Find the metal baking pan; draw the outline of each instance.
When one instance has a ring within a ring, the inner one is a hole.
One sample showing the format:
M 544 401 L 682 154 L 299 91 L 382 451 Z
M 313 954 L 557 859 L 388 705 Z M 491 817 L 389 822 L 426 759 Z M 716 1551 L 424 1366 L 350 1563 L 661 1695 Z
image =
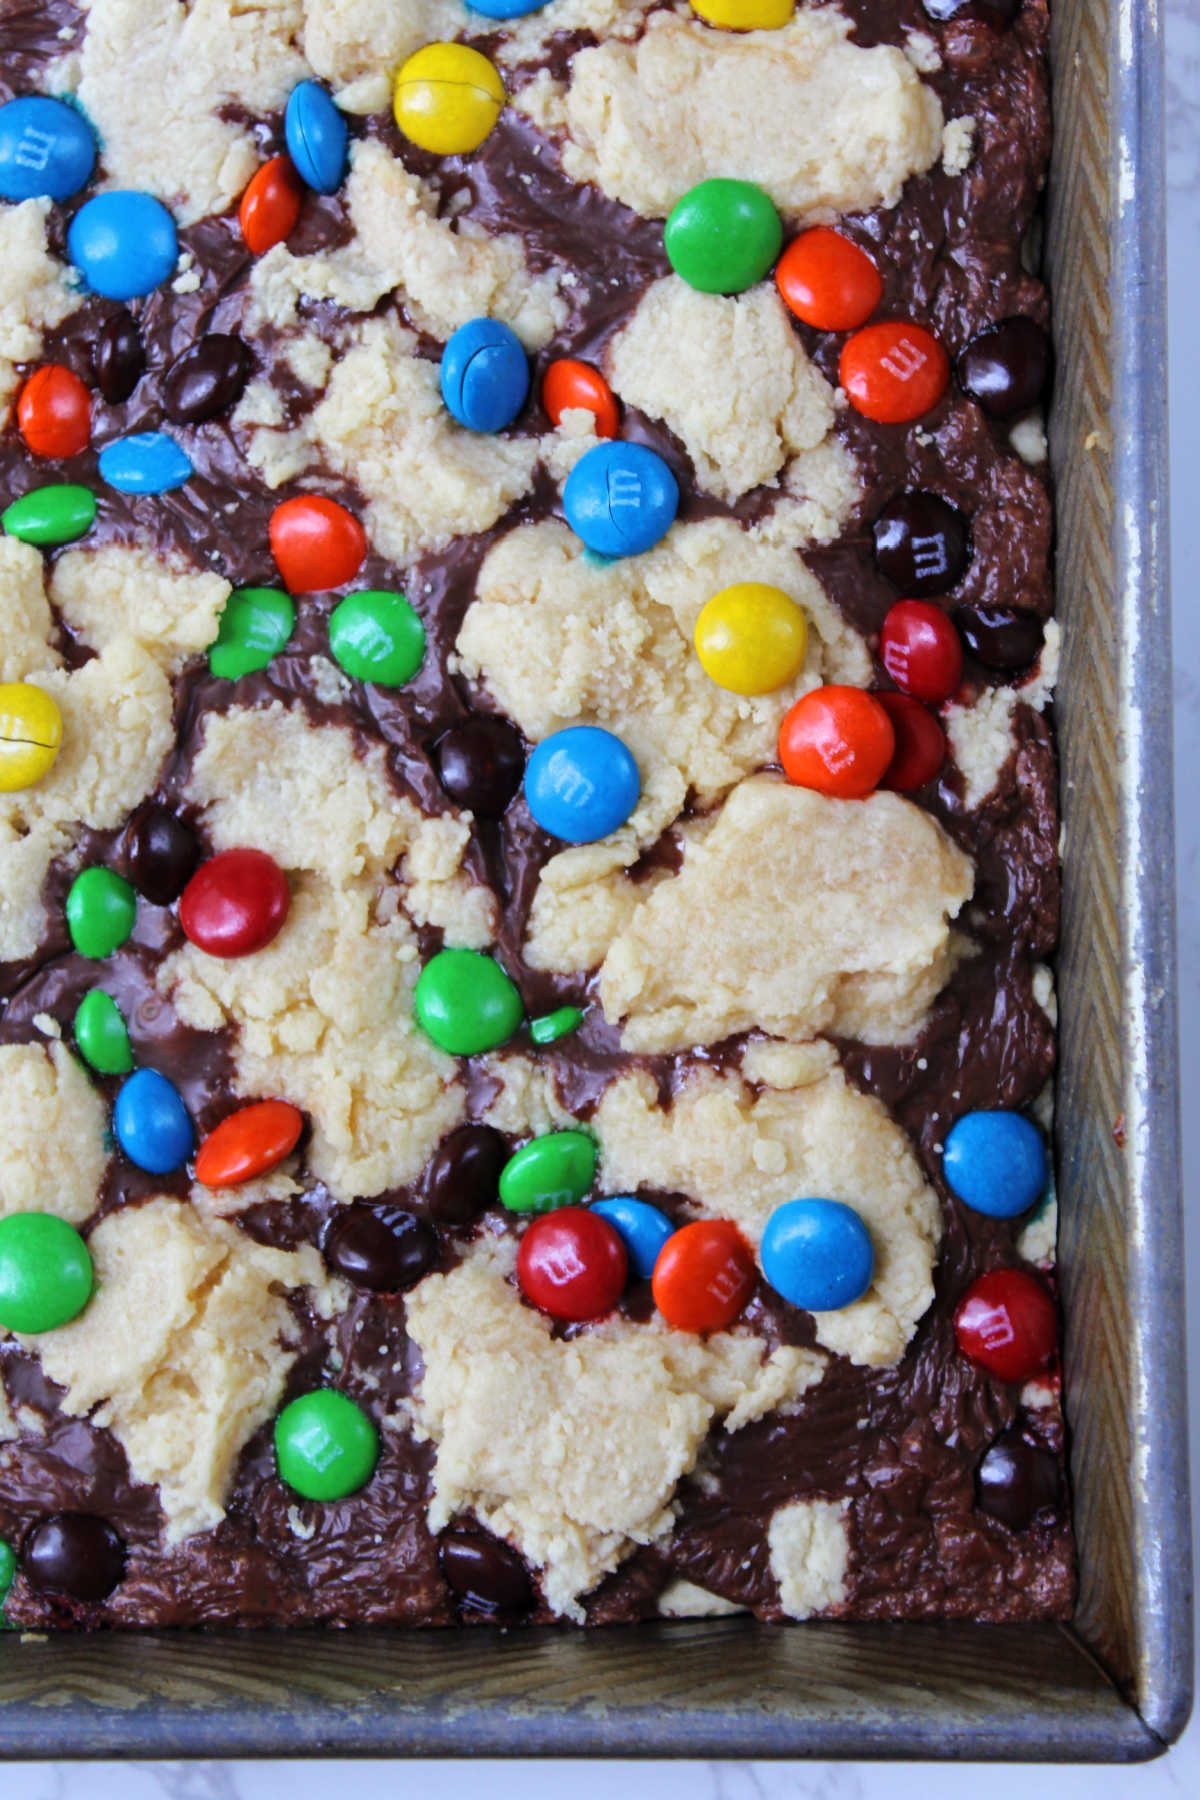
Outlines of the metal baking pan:
M 319 1755 L 842 1756 L 1136 1760 L 1155 1756 L 1182 1731 L 1191 1703 L 1192 1640 L 1176 1046 L 1170 651 L 1167 568 L 1161 13 L 1142 0 L 1055 0 L 1054 71 L 1057 129 L 1045 244 L 1055 300 L 1058 377 L 1051 441 L 1058 491 L 1059 582 L 1066 641 L 1060 704 L 1066 889 L 1061 980 L 1062 1054 L 1058 1117 L 1066 1388 L 1082 1577 L 1073 1626 L 769 1626 L 738 1620 L 615 1628 L 588 1635 L 559 1631 L 130 1634 L 38 1640 L 0 1635 L 0 1757 Z

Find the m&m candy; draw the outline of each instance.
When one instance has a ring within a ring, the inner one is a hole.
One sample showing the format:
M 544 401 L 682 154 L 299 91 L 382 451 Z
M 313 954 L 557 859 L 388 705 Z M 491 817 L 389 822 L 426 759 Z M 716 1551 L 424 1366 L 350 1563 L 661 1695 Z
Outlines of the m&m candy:
M 196 1146 L 194 1128 L 181 1096 L 171 1082 L 155 1069 L 143 1068 L 128 1077 L 118 1092 L 113 1117 L 114 1133 L 122 1151 L 139 1168 L 156 1175 L 168 1174 L 184 1166 Z
M 130 883 L 114 871 L 103 867 L 89 867 L 76 876 L 68 891 L 65 910 L 69 933 L 75 949 L 83 956 L 95 959 L 107 957 L 129 939 L 136 921 L 136 894 Z
M 736 1225 L 726 1220 L 701 1220 L 682 1226 L 663 1245 L 653 1271 L 652 1288 L 655 1304 L 669 1324 L 677 1329 L 698 1332 L 725 1329 L 737 1319 L 755 1290 L 757 1272 L 752 1254 Z
M 244 391 L 252 366 L 250 353 L 241 339 L 230 334 L 210 333 L 189 346 L 174 362 L 163 377 L 161 387 L 164 409 L 170 419 L 181 424 L 199 424 L 231 410 Z
M 695 647 L 704 670 L 721 688 L 746 696 L 768 693 L 792 681 L 804 665 L 807 645 L 807 627 L 804 612 L 783 590 L 767 584 L 744 581 L 721 590 L 705 604 L 697 620 L 694 636 Z
M 387 687 L 402 687 L 418 672 L 425 654 L 425 631 L 421 619 L 403 594 L 387 590 L 364 590 L 347 595 L 334 610 L 329 621 L 330 649 L 335 661 L 351 677 Z
M 932 334 L 912 322 L 886 321 L 864 327 L 849 339 L 842 350 L 839 366 L 840 382 L 854 408 L 871 420 L 882 423 L 903 423 L 915 420 L 931 410 L 941 398 L 949 381 L 950 365 L 944 349 Z
M 817 1198 L 800 1198 L 781 1205 L 770 1215 L 763 1233 L 759 1255 L 766 1280 L 789 1304 L 812 1312 L 838 1310 L 861 1298 L 870 1286 L 874 1270 L 874 1254 L 870 1235 L 858 1212 L 841 1202 Z
M 360 523 L 346 508 L 324 495 L 301 495 L 283 502 L 273 511 L 269 526 L 270 549 L 290 594 L 324 591 L 344 585 L 354 577 L 366 555 L 366 536 Z
M 1036 613 L 1024 608 L 977 602 L 960 604 L 955 610 L 954 618 L 968 649 L 984 667 L 1004 673 L 1014 673 L 1029 667 L 1038 659 L 1044 645 L 1044 626 Z
M 576 726 L 554 733 L 534 749 L 525 771 L 525 796 L 531 815 L 542 829 L 573 844 L 587 843 L 605 837 L 625 823 L 639 802 L 641 784 L 637 763 L 625 744 L 615 735 L 599 727 Z
M 145 432 L 114 440 L 105 446 L 100 453 L 98 465 L 101 478 L 119 491 L 131 494 L 155 494 L 171 491 L 183 485 L 193 475 L 193 466 L 187 454 L 168 434 L 161 432 Z
M 434 745 L 433 758 L 442 787 L 456 804 L 483 818 L 499 818 L 505 811 L 520 786 L 526 763 L 523 741 L 516 728 L 502 718 L 472 715 L 449 729 Z
M 37 1590 L 68 1594 L 72 1599 L 95 1604 L 106 1598 L 123 1580 L 126 1564 L 125 1542 L 108 1521 L 92 1513 L 62 1512 L 40 1520 L 27 1535 L 22 1546 L 21 1567 L 24 1577 Z
M 572 358 L 561 358 L 550 363 L 543 378 L 542 389 L 542 403 L 552 423 L 557 426 L 567 410 L 587 411 L 593 415 L 595 436 L 606 439 L 615 438 L 619 428 L 619 412 L 611 388 L 601 373 L 589 364 Z
M 894 587 L 910 597 L 927 598 L 946 593 L 960 581 L 970 563 L 970 534 L 966 517 L 940 495 L 924 490 L 912 490 L 896 495 L 880 512 L 873 525 L 875 562 L 880 572 Z
M 275 1420 L 274 1443 L 278 1472 L 282 1481 L 305 1499 L 327 1502 L 342 1499 L 360 1490 L 371 1478 L 379 1456 L 379 1434 L 373 1422 L 348 1396 L 335 1389 L 323 1388 L 306 1393 L 286 1405 Z
M 947 749 L 945 733 L 938 721 L 920 701 L 902 693 L 880 692 L 875 697 L 887 713 L 893 729 L 895 744 L 893 755 L 879 784 L 881 788 L 903 793 L 913 792 L 935 778 L 943 766 Z
M 259 849 L 238 847 L 225 850 L 204 861 L 192 876 L 180 896 L 178 913 L 180 925 L 189 941 L 208 954 L 224 958 L 242 957 L 264 949 L 281 931 L 290 910 L 290 892 L 285 875 L 273 858 Z
M 548 0 L 465 0 L 469 10 L 494 19 L 509 19 L 534 13 L 548 4 Z
M 555 1042 L 577 1030 L 583 1020 L 584 1014 L 580 1008 L 566 1005 L 530 1021 L 529 1028 L 530 1037 L 535 1044 L 544 1045 Z
M 778 256 L 782 239 L 782 225 L 774 204 L 763 190 L 746 181 L 718 177 L 702 181 L 683 195 L 669 214 L 664 231 L 664 247 L 674 271 L 691 286 L 706 293 L 738 294 L 762 279 Z
M 816 329 L 831 331 L 851 330 L 865 324 L 883 296 L 883 282 L 870 256 L 844 235 L 827 227 L 815 227 L 798 235 L 779 260 L 775 278 L 781 297 L 795 316 Z
M 13 1628 L 4 1615 L 4 1605 L 14 1579 L 17 1565 L 15 1553 L 8 1541 L 0 1537 L 0 1630 Z
M 23 385 L 19 396 L 17 414 L 18 426 L 26 446 L 33 454 L 48 458 L 70 457 L 85 449 L 90 441 L 91 401 L 87 388 L 71 370 L 59 364 L 46 364 L 34 371 Z
M 975 1502 L 977 1510 L 998 1521 L 1015 1533 L 1024 1532 L 1040 1513 L 1058 1510 L 1062 1503 L 1062 1471 L 1058 1457 L 1051 1451 L 1029 1442 L 1015 1426 L 994 1439 L 977 1467 L 975 1481 Z
M 1020 1113 L 1008 1110 L 969 1112 L 957 1121 L 946 1137 L 942 1164 L 945 1179 L 957 1197 L 974 1210 L 995 1218 L 1014 1218 L 1027 1211 L 1042 1195 L 1050 1175 L 1043 1138 L 1034 1124 Z
M 779 739 L 779 758 L 789 781 L 837 798 L 861 798 L 874 791 L 892 760 L 896 741 L 890 719 L 877 697 L 850 686 L 829 685 L 812 690 L 793 705 L 782 722 Z
M 131 190 L 113 190 L 100 193 L 84 203 L 72 221 L 67 234 L 67 254 L 91 290 L 105 298 L 123 301 L 149 293 L 173 273 L 178 259 L 178 244 L 175 223 L 162 203 L 148 193 Z
M 777 29 L 788 23 L 795 9 L 795 0 L 691 0 L 693 11 L 707 23 L 722 29 L 744 31 Z
M 277 155 L 259 168 L 245 189 L 239 207 L 239 227 L 247 247 L 254 256 L 261 256 L 289 236 L 298 221 L 303 198 L 303 186 L 289 156 Z
M 92 1293 L 94 1274 L 91 1256 L 79 1232 L 61 1218 L 41 1212 L 19 1212 L 0 1219 L 0 1327 L 20 1333 L 40 1333 L 66 1324 L 84 1309 Z
M 618 1233 L 624 1245 L 632 1272 L 640 1279 L 647 1280 L 652 1277 L 659 1253 L 676 1228 L 659 1208 L 630 1196 L 617 1196 L 592 1203 L 591 1211 L 607 1221 Z
M 459 1127 L 445 1138 L 427 1167 L 424 1183 L 425 1200 L 430 1217 L 440 1224 L 459 1226 L 470 1224 L 487 1208 L 497 1203 L 500 1174 L 508 1155 L 505 1140 L 495 1128 L 480 1124 L 470 1124 Z
M 57 545 L 77 539 L 89 530 L 95 518 L 97 504 L 95 494 L 87 487 L 75 484 L 60 484 L 32 489 L 10 504 L 0 517 L 0 522 L 8 535 L 39 546 Z
M 285 1159 L 296 1148 L 303 1126 L 303 1116 L 296 1107 L 285 1101 L 272 1099 L 245 1106 L 225 1118 L 203 1141 L 196 1157 L 195 1175 L 198 1182 L 209 1188 L 222 1188 L 239 1185 L 268 1172 Z
M 494 126 L 507 97 L 496 67 L 480 52 L 460 43 L 440 42 L 427 45 L 408 58 L 397 74 L 394 97 L 394 117 L 402 132 L 420 148 L 439 155 L 464 154 L 477 148 Z
M 80 112 L 63 101 L 39 95 L 23 95 L 0 105 L 0 199 L 16 202 L 38 197 L 62 202 L 77 193 L 91 179 L 97 148 L 93 132 Z
M 598 1151 L 593 1140 L 586 1132 L 568 1129 L 542 1135 L 528 1142 L 508 1160 L 501 1172 L 499 1183 L 499 1198 L 506 1208 L 517 1213 L 542 1213 L 580 1202 L 586 1197 L 595 1179 Z
M 92 345 L 92 365 L 97 385 L 104 399 L 111 405 L 118 405 L 131 395 L 145 369 L 145 352 L 138 326 L 127 308 L 122 307 L 100 326 Z
M 307 185 L 322 194 L 333 194 L 343 179 L 347 161 L 348 129 L 345 119 L 326 90 L 319 82 L 310 79 L 299 83 L 289 96 L 284 121 L 287 149 L 296 172 Z
M 29 682 L 0 683 L 0 792 L 16 792 L 32 787 L 48 773 L 56 761 L 62 741 L 62 717 L 56 702 L 44 690 Z
M 533 1220 L 522 1238 L 517 1259 L 517 1280 L 522 1293 L 538 1309 L 554 1319 L 573 1322 L 601 1318 L 618 1304 L 627 1276 L 627 1254 L 621 1238 L 613 1226 L 590 1209 L 568 1205 Z
M 78 1048 L 85 1061 L 99 1073 L 112 1075 L 129 1073 L 134 1065 L 128 1030 L 119 1008 L 110 995 L 99 989 L 94 989 L 83 998 L 75 1014 L 73 1029 Z
M 917 600 L 897 602 L 887 614 L 881 631 L 880 656 L 889 676 L 903 692 L 933 705 L 953 697 L 962 681 L 963 657 L 961 640 L 950 617 L 933 603 Z
M 528 1572 L 519 1553 L 507 1543 L 477 1528 L 456 1527 L 443 1533 L 439 1542 L 438 1561 L 441 1574 L 465 1614 L 495 1620 L 527 1614 L 535 1604 L 535 1596 Z
M 637 443 L 605 442 L 587 451 L 571 471 L 563 489 L 563 507 L 569 525 L 590 549 L 606 557 L 618 557 L 645 552 L 661 539 L 675 519 L 679 500 L 678 483 L 665 461 L 655 452 Z
M 958 357 L 957 370 L 961 385 L 989 416 L 1006 419 L 1027 411 L 1039 402 L 1049 380 L 1051 357 L 1049 341 L 1044 331 L 1029 317 L 1011 317 L 973 339 Z
M 969 1286 L 955 1313 L 956 1342 L 961 1353 L 1000 1380 L 1022 1384 L 1042 1372 L 1052 1360 L 1057 1346 L 1057 1320 L 1054 1300 L 1042 1281 L 1021 1269 L 1006 1268 L 986 1273 Z
M 166 906 L 178 899 L 200 860 L 201 847 L 194 831 L 167 804 L 152 800 L 143 805 L 131 820 L 126 836 L 126 852 L 129 877 L 141 895 L 156 906 Z
M 373 1292 L 400 1293 L 414 1286 L 439 1260 L 439 1242 L 435 1228 L 426 1220 L 397 1206 L 357 1203 L 339 1208 L 325 1233 L 321 1251 L 329 1268 L 354 1284 Z
M 520 411 L 528 393 L 530 377 L 526 354 L 514 331 L 499 320 L 480 318 L 465 323 L 452 334 L 445 347 L 440 367 L 440 388 L 446 406 L 456 420 L 469 429 L 483 433 L 498 432 L 511 423 Z
M 209 649 L 209 665 L 212 675 L 233 681 L 264 668 L 288 643 L 295 624 L 295 607 L 288 594 L 279 589 L 244 588 L 234 590 L 226 601 L 218 626 L 218 636 Z
M 441 949 L 425 965 L 414 989 L 414 1011 L 418 1024 L 438 1047 L 452 1055 L 471 1056 L 498 1048 L 514 1036 L 525 1014 L 519 991 L 506 972 L 493 958 L 480 951 L 464 949 Z

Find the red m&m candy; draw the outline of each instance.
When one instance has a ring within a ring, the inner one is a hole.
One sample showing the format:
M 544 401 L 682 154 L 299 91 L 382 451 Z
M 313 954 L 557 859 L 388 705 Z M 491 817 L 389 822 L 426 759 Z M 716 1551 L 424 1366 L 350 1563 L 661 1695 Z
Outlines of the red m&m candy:
M 879 784 L 882 788 L 901 793 L 913 792 L 937 776 L 945 760 L 946 738 L 940 723 L 921 702 L 905 694 L 887 692 L 875 695 L 891 721 L 895 738 L 894 754 Z
M 246 1106 L 225 1118 L 202 1143 L 195 1162 L 196 1180 L 211 1189 L 238 1185 L 266 1173 L 278 1165 L 296 1147 L 303 1125 L 303 1116 L 296 1107 L 282 1100 L 273 1099 Z
M 50 458 L 63 458 L 77 454 L 86 448 L 90 440 L 91 402 L 87 388 L 71 370 L 59 364 L 46 364 L 34 371 L 23 385 L 18 402 L 18 426 L 27 447 L 34 455 Z
M 728 1220 L 700 1220 L 684 1226 L 669 1238 L 658 1255 L 652 1278 L 652 1291 L 656 1306 L 670 1325 L 677 1329 L 702 1332 L 724 1329 L 737 1319 L 754 1291 L 758 1274 L 753 1256 L 737 1226 Z
M 587 410 L 595 416 L 595 434 L 601 438 L 616 438 L 619 426 L 619 416 L 616 402 L 608 383 L 598 370 L 579 360 L 564 358 L 550 363 L 543 380 L 542 391 L 543 405 L 553 424 L 558 425 L 564 411 L 571 409 Z
M 786 714 L 780 730 L 779 755 L 785 773 L 790 781 L 833 797 L 862 798 L 875 789 L 891 761 L 896 747 L 892 724 L 878 697 L 851 686 L 827 685 L 802 696 Z
M 535 1219 L 522 1237 L 517 1263 L 517 1277 L 522 1292 L 540 1311 L 556 1319 L 575 1322 L 599 1318 L 611 1311 L 620 1298 L 627 1276 L 627 1255 L 621 1236 L 606 1220 L 584 1207 L 566 1206 Z
M 352 580 L 366 555 L 366 536 L 360 523 L 345 507 L 323 495 L 304 495 L 282 502 L 273 512 L 268 529 L 272 554 L 290 594 L 316 592 L 336 588 Z
M 777 265 L 776 280 L 781 297 L 795 316 L 815 328 L 830 331 L 850 330 L 863 325 L 880 302 L 884 286 L 875 265 L 867 253 L 842 234 L 823 226 L 804 231 L 786 250 Z
M 1022 1383 L 1040 1373 L 1054 1357 L 1057 1339 L 1056 1304 L 1043 1282 L 1019 1269 L 998 1269 L 981 1276 L 968 1289 L 955 1313 L 955 1329 L 959 1351 L 991 1374 L 1004 1381 Z
M 287 237 L 295 226 L 299 216 L 304 189 L 296 171 L 287 155 L 278 155 L 259 168 L 244 191 L 239 207 L 239 224 L 245 243 L 253 255 L 260 256 Z
M 843 348 L 840 360 L 840 381 L 852 405 L 867 418 L 880 423 L 904 423 L 918 418 L 932 409 L 942 397 L 949 380 L 950 366 L 946 353 L 933 335 L 912 322 L 888 321 L 867 326 L 853 335 Z
M 960 637 L 950 617 L 933 603 L 917 600 L 904 600 L 893 606 L 885 619 L 881 635 L 880 653 L 884 666 L 901 691 L 934 705 L 955 695 L 962 679 L 963 655 Z
M 224 958 L 240 957 L 262 949 L 274 939 L 286 920 L 290 904 L 290 892 L 283 871 L 268 854 L 253 848 L 234 848 L 219 853 L 201 865 L 185 886 L 179 902 L 179 921 L 188 940 L 207 953 Z

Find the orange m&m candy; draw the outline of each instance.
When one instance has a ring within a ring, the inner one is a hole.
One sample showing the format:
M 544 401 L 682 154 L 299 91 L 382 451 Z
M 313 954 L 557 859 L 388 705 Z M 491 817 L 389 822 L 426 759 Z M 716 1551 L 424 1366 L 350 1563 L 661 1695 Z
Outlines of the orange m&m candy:
M 35 455 L 51 458 L 69 457 L 85 450 L 90 440 L 91 404 L 89 392 L 81 380 L 68 367 L 47 363 L 33 372 L 23 385 L 18 402 L 18 426 L 27 447 Z
M 852 405 L 867 418 L 883 423 L 910 422 L 931 410 L 944 394 L 951 370 L 946 352 L 932 334 L 912 322 L 888 321 L 867 326 L 853 335 L 842 348 L 839 379 Z
M 244 240 L 251 253 L 259 257 L 289 235 L 298 220 L 304 189 L 299 177 L 289 158 L 281 154 L 271 159 L 257 170 L 244 192 L 239 207 L 238 220 Z
M 302 495 L 281 503 L 272 515 L 269 527 L 270 548 L 289 593 L 317 592 L 338 587 L 354 578 L 366 554 L 366 536 L 360 523 L 344 506 L 324 496 Z
M 756 1284 L 757 1272 L 752 1254 L 736 1225 L 726 1220 L 700 1220 L 684 1226 L 666 1241 L 656 1260 L 652 1278 L 653 1301 L 669 1324 L 676 1329 L 701 1332 L 723 1329 L 734 1322 L 748 1302 Z
M 882 299 L 883 283 L 875 265 L 867 253 L 842 234 L 823 226 L 804 232 L 790 244 L 777 265 L 776 280 L 781 297 L 795 316 L 815 328 L 830 331 L 850 330 L 863 325 Z
M 860 798 L 873 792 L 893 759 L 896 735 L 887 712 L 876 697 L 852 686 L 827 685 L 802 696 L 786 714 L 780 730 L 779 753 L 784 772 L 792 782 L 833 797 Z
M 196 1157 L 195 1172 L 197 1181 L 210 1188 L 221 1188 L 240 1184 L 266 1173 L 278 1165 L 296 1147 L 303 1125 L 303 1114 L 294 1106 L 282 1100 L 267 1100 L 246 1106 L 224 1119 L 204 1141 Z
M 616 402 L 608 383 L 598 370 L 579 360 L 566 358 L 556 360 L 550 364 L 543 379 L 542 396 L 543 405 L 553 424 L 558 425 L 563 412 L 570 409 L 587 410 L 595 415 L 595 434 L 601 438 L 616 438 L 619 426 L 619 416 Z

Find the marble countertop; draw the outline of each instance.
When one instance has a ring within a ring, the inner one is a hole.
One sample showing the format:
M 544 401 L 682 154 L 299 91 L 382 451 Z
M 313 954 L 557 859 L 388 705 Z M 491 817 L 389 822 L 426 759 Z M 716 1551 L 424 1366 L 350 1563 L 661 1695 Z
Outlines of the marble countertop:
M 344 1782 L 355 1800 L 382 1800 L 419 1783 L 423 1800 L 467 1800 L 485 1791 L 489 1800 L 556 1800 L 567 1784 L 574 1800 L 607 1800 L 633 1786 L 648 1787 L 656 1800 L 962 1800 L 1010 1800 L 1014 1773 L 1002 1768 L 915 1765 L 715 1763 L 427 1763 L 420 1765 L 329 1763 L 69 1764 L 48 1762 L 6 1766 L 0 1779 L 4 1800 L 275 1800 L 285 1783 L 290 1800 L 320 1800 Z M 1200 333 L 1185 327 L 1200 289 L 1200 0 L 1167 0 L 1168 75 L 1169 299 L 1173 322 L 1170 365 L 1175 660 L 1176 768 L 1189 773 L 1200 763 L 1200 612 L 1191 587 L 1200 559 L 1200 507 L 1187 504 L 1200 479 Z M 1200 785 L 1185 778 L 1177 783 L 1180 988 L 1183 1092 L 1200 1092 Z M 1194 1720 L 1178 1747 L 1157 1763 L 1138 1769 L 1047 1768 L 1017 1777 L 1025 1791 L 1066 1800 L 1147 1800 L 1200 1792 L 1200 1720 Z M 1191 1418 L 1194 1517 L 1200 1517 L 1200 1113 L 1184 1108 L 1185 1187 L 1190 1199 L 1190 1361 L 1194 1372 Z

